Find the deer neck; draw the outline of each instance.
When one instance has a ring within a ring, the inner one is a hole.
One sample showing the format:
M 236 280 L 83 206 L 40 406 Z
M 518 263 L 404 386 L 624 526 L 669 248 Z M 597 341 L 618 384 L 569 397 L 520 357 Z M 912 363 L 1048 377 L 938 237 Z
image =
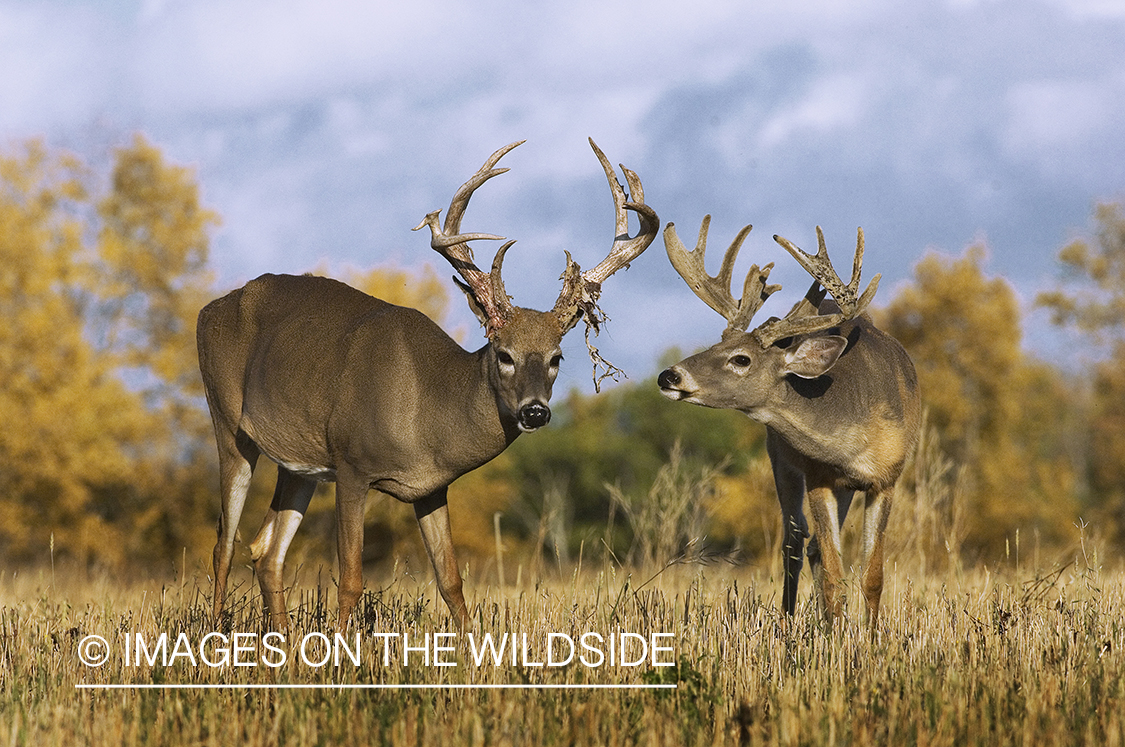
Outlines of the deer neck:
M 834 382 L 830 379 L 799 382 L 786 388 L 785 394 L 776 402 L 752 415 L 806 458 L 831 468 L 831 473 L 849 485 L 862 487 L 894 484 L 909 446 L 904 435 L 901 414 L 897 414 L 884 397 L 855 383 L 860 377 L 841 376 Z
M 480 350 L 459 356 L 459 360 L 447 360 L 443 362 L 440 385 L 445 394 L 441 401 L 428 403 L 425 418 L 432 424 L 426 438 L 443 473 L 451 479 L 477 468 L 500 454 L 520 433 L 514 417 L 504 411 L 497 399 L 493 373 L 490 369 L 490 355 L 487 345 Z
M 841 429 L 844 425 L 837 416 L 836 409 L 827 405 L 834 399 L 832 389 L 834 384 L 829 377 L 809 381 L 792 377 L 782 386 L 779 395 L 766 404 L 746 414 L 767 426 L 796 450 L 807 457 L 829 464 L 843 464 L 848 460 L 846 439 L 841 439 Z

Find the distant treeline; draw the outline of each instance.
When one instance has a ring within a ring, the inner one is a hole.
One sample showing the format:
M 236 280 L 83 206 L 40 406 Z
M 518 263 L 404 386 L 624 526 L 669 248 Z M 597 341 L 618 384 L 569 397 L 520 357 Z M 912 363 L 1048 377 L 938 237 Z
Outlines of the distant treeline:
M 91 567 L 150 569 L 188 557 L 209 560 L 218 508 L 216 458 L 195 359 L 194 324 L 199 307 L 225 290 L 213 288 L 208 241 L 219 217 L 201 205 L 195 173 L 167 162 L 159 150 L 140 136 L 114 153 L 111 174 L 99 174 L 74 156 L 30 142 L 0 156 L 0 420 L 0 568 L 63 561 Z M 1011 553 L 1013 541 L 1056 559 L 1074 551 L 1079 534 L 1119 548 L 1125 538 L 1125 205 L 1099 205 L 1092 235 L 1061 247 L 1059 288 L 1035 300 L 1075 333 L 1075 364 L 1063 371 L 1028 354 L 1021 345 L 1023 312 L 1011 285 L 987 272 L 985 247 L 971 246 L 959 258 L 928 253 L 918 261 L 911 281 L 883 299 L 875 320 L 908 348 L 920 376 L 926 413 L 925 435 L 895 503 L 898 541 L 934 563 L 989 561 Z M 533 567 L 604 555 L 619 563 L 662 564 L 687 555 L 734 554 L 753 562 L 777 550 L 780 521 L 761 427 L 738 413 L 680 406 L 662 399 L 652 379 L 619 385 L 597 396 L 563 392 L 550 427 L 520 439 L 494 462 L 456 482 L 449 493 L 455 540 L 462 556 L 490 559 L 496 554 L 495 514 L 505 553 L 521 553 Z M 416 306 L 441 323 L 450 299 L 435 273 L 374 268 L 336 273 L 341 279 L 393 302 Z M 372 559 L 416 550 L 412 512 L 371 496 L 369 514 Z M 332 559 L 331 501 L 318 498 L 294 546 L 308 556 Z M 256 482 L 247 522 L 263 514 L 272 477 Z

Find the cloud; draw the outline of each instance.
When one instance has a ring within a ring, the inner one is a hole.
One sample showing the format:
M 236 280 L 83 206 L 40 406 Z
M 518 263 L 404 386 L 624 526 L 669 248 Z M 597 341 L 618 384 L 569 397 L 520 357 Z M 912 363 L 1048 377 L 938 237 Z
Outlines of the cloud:
M 172 4 L 150 16 L 136 35 L 138 46 L 137 68 L 142 71 L 140 86 L 146 104 L 157 109 L 251 111 L 258 107 L 382 81 L 413 79 L 418 70 L 450 63 L 460 45 L 441 44 L 458 35 L 448 29 L 466 29 L 465 4 L 419 1 L 399 4 L 350 2 L 343 0 L 289 0 L 267 3 L 252 0 Z
M 1008 120 L 1005 135 L 1006 145 L 1018 158 L 1045 161 L 1053 167 L 1065 167 L 1067 162 L 1082 161 L 1084 152 L 1112 149 L 1125 129 L 1125 74 L 1094 79 L 1034 80 L 1020 83 L 1012 87 L 1006 99 Z M 1119 143 L 1116 155 L 1125 155 Z
M 854 127 L 863 116 L 862 107 L 866 99 L 864 81 L 857 75 L 844 73 L 830 76 L 821 80 L 799 101 L 776 112 L 762 127 L 757 141 L 758 149 L 766 150 L 781 146 L 804 133 L 822 134 Z
M 981 235 L 994 250 L 994 268 L 1016 280 L 1042 277 L 1073 226 L 1085 224 L 1091 204 L 1125 191 L 1125 14 L 1120 3 L 1079 0 L 928 2 L 814 2 L 754 7 L 738 0 L 689 4 L 664 0 L 641 4 L 587 0 L 564 4 L 430 0 L 396 4 L 338 0 L 157 0 L 0 4 L 0 137 L 43 135 L 74 147 L 123 139 L 142 128 L 176 160 L 197 165 L 207 202 L 225 217 L 212 251 L 223 283 L 231 286 L 263 271 L 303 271 L 322 261 L 411 265 L 430 258 L 425 240 L 409 231 L 426 211 L 439 208 L 494 148 L 520 138 L 530 142 L 504 159 L 513 171 L 482 189 L 466 219 L 466 227 L 520 239 L 510 258 L 512 292 L 532 305 L 554 299 L 563 248 L 587 265 L 605 254 L 613 221 L 604 178 L 585 141 L 592 135 L 610 158 L 640 172 L 650 204 L 691 234 L 705 213 L 713 213 L 713 242 L 724 245 L 745 221 L 758 226 L 744 251 L 749 261 L 779 259 L 776 275 L 784 284 L 804 283 L 768 238 L 777 232 L 807 246 L 821 223 L 833 252 L 852 249 L 857 224 L 867 231 L 869 262 L 892 288 L 928 245 L 954 252 Z M 707 328 L 706 315 L 665 263 L 659 243 L 614 287 L 639 288 L 682 309 L 677 335 Z
M 83 69 L 112 72 L 118 69 L 117 60 L 105 43 L 116 37 L 112 26 L 92 7 L 30 6 L 21 5 L 0 5 L 0 70 L 4 71 L 0 78 L 0 130 L 33 132 L 51 128 L 61 122 L 72 123 L 87 120 L 90 112 L 105 106 L 107 89 L 103 82 L 93 86 L 88 76 L 75 74 Z
M 1125 6 L 1117 0 L 1053 0 L 1050 4 L 1060 8 L 1076 19 L 1125 19 Z

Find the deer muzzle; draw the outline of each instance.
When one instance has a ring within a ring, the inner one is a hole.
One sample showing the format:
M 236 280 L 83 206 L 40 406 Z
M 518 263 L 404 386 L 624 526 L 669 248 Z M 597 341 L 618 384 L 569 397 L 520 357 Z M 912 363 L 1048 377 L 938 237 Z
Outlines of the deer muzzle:
M 535 401 L 524 405 L 518 410 L 517 422 L 521 431 L 526 432 L 534 431 L 548 424 L 551 417 L 551 413 L 549 408 L 545 403 Z
M 673 366 L 663 371 L 658 377 L 657 383 L 665 397 L 677 401 L 685 399 L 694 394 L 697 388 L 691 375 L 678 366 Z

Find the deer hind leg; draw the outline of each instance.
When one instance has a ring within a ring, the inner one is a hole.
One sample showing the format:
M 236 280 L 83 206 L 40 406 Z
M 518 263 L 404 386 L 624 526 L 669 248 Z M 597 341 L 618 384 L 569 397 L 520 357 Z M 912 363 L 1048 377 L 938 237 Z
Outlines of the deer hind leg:
M 213 594 L 213 614 L 216 621 L 221 617 L 225 604 L 227 582 L 234 555 L 239 523 L 253 472 L 259 455 L 256 445 L 242 432 L 221 431 L 216 428 L 219 460 L 221 510 L 217 528 L 218 539 L 213 552 L 214 585 Z
M 834 493 L 836 500 L 836 511 L 838 518 L 838 526 L 841 532 L 854 497 L 854 491 L 850 490 L 835 490 Z M 808 548 L 808 555 L 810 559 L 810 564 L 820 562 L 820 554 L 819 541 L 815 535 L 809 542 Z M 842 548 L 838 548 L 838 549 L 842 556 Z
M 840 531 L 842 519 L 846 514 L 846 506 L 841 512 L 837 494 L 829 488 L 820 487 L 809 491 L 808 502 L 813 521 L 815 535 L 809 551 L 810 566 L 813 572 L 819 607 L 830 625 L 842 612 L 843 597 L 840 588 L 843 572 L 841 554 Z M 850 505 L 850 494 L 846 500 Z
M 893 487 L 869 492 L 866 497 L 864 516 L 863 539 L 864 568 L 861 583 L 862 589 L 867 605 L 869 626 L 872 633 L 876 631 L 879 616 L 881 595 L 883 587 L 884 543 L 884 536 L 892 504 Z
M 449 520 L 446 488 L 443 488 L 413 504 L 427 552 L 433 565 L 439 590 L 457 624 L 464 630 L 468 622 L 468 613 L 462 590 L 462 580 L 459 574 L 452 540 Z
M 271 505 L 261 526 L 251 545 L 251 555 L 262 592 L 264 605 L 269 615 L 271 626 L 275 629 L 288 630 L 288 616 L 284 585 L 284 562 L 287 551 L 303 519 L 315 489 L 315 481 L 299 476 L 279 466 L 277 483 Z
M 368 484 L 357 478 L 342 479 L 338 474 L 336 488 L 337 546 L 339 568 L 338 602 L 339 608 L 338 629 L 346 630 L 351 613 L 362 594 L 363 585 L 362 566 L 364 513 Z

